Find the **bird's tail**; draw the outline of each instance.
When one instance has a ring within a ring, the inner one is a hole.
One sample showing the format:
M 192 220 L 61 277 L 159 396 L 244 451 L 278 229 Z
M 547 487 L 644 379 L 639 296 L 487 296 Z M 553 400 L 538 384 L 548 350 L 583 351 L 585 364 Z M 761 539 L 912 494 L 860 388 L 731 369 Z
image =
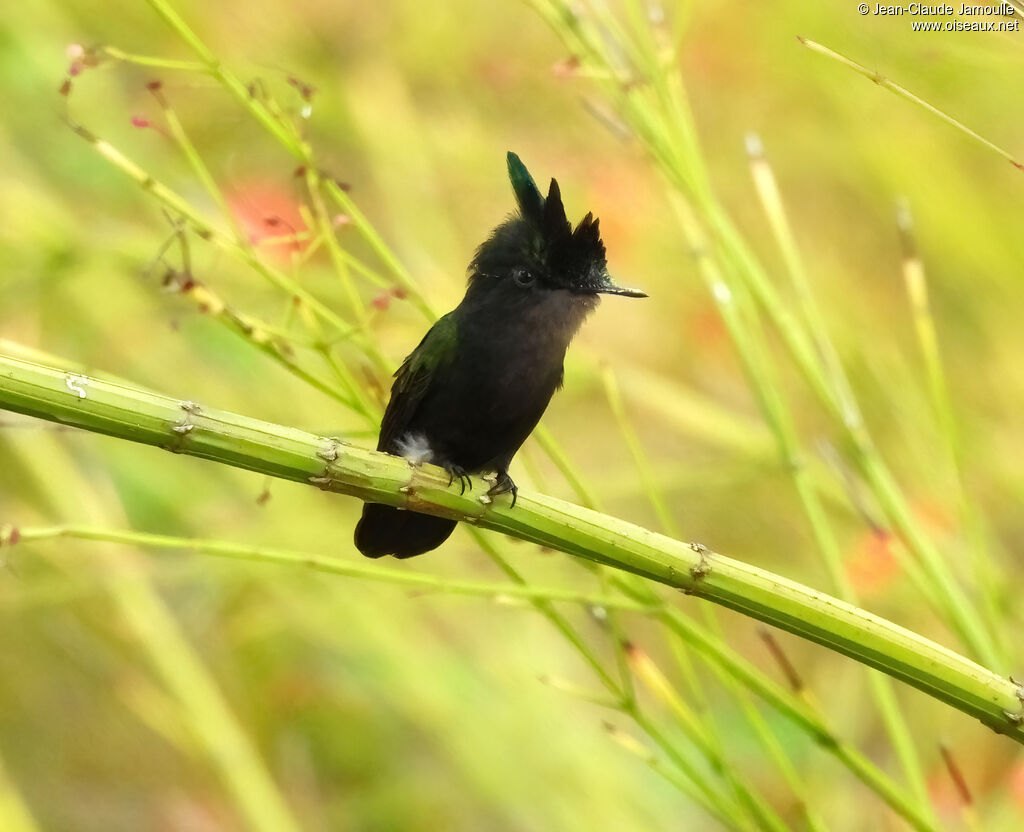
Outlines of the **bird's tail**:
M 356 527 L 354 538 L 357 549 L 364 555 L 371 558 L 377 558 L 387 555 L 392 555 L 398 558 L 407 558 L 422 554 L 439 546 L 450 536 L 456 525 L 456 521 L 373 503 L 365 503 L 360 521 Z

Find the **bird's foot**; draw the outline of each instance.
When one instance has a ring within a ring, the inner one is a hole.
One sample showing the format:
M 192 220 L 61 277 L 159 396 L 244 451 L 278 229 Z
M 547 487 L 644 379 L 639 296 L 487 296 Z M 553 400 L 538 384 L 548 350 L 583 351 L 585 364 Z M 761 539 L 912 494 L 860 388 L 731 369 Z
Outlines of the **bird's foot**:
M 494 484 L 487 492 L 488 497 L 498 496 L 502 494 L 511 493 L 512 497 L 510 507 L 514 508 L 517 498 L 518 488 L 506 470 L 502 470 L 497 472 Z
M 460 495 L 464 494 L 467 489 L 472 490 L 472 481 L 465 469 L 460 466 L 453 464 L 445 464 L 442 466 L 449 474 L 448 486 L 450 487 L 456 479 L 460 484 Z

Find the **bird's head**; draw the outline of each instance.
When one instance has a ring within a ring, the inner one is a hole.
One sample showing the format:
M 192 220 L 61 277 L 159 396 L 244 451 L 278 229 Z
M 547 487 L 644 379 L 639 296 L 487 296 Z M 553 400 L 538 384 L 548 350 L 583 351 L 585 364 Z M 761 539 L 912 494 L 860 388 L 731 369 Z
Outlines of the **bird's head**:
M 578 295 L 616 294 L 631 297 L 647 297 L 643 291 L 617 286 L 608 275 L 605 248 L 599 232 L 599 220 L 589 212 L 574 229 L 567 219 L 557 181 L 552 178 L 546 199 L 541 193 L 530 174 L 517 155 L 509 151 L 507 155 L 508 171 L 519 210 L 496 228 L 488 240 L 479 247 L 470 268 L 472 284 L 478 288 L 493 286 L 492 281 L 500 281 L 503 289 L 511 285 L 524 293 L 559 290 Z

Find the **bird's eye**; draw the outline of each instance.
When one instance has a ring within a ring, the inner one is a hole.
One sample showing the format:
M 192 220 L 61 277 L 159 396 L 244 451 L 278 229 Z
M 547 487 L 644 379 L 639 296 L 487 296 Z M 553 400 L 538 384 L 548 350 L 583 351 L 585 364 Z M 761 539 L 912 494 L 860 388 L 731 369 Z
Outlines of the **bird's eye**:
M 534 274 L 522 268 L 517 268 L 513 270 L 512 276 L 514 281 L 517 286 L 524 288 L 532 286 L 536 279 Z

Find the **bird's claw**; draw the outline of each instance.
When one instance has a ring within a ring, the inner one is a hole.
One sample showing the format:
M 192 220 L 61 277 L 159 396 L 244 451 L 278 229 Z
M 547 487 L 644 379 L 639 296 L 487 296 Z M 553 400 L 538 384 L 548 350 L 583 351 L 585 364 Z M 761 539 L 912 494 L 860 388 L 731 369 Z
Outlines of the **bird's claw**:
M 472 491 L 472 482 L 470 477 L 466 471 L 461 466 L 455 465 L 448 465 L 444 466 L 449 475 L 448 486 L 450 487 L 457 478 L 460 484 L 460 495 L 464 495 L 468 487 Z
M 491 488 L 487 491 L 487 495 L 491 497 L 507 493 L 511 493 L 512 497 L 511 501 L 510 508 L 514 508 L 517 500 L 518 488 L 509 475 L 507 471 L 499 471 Z

